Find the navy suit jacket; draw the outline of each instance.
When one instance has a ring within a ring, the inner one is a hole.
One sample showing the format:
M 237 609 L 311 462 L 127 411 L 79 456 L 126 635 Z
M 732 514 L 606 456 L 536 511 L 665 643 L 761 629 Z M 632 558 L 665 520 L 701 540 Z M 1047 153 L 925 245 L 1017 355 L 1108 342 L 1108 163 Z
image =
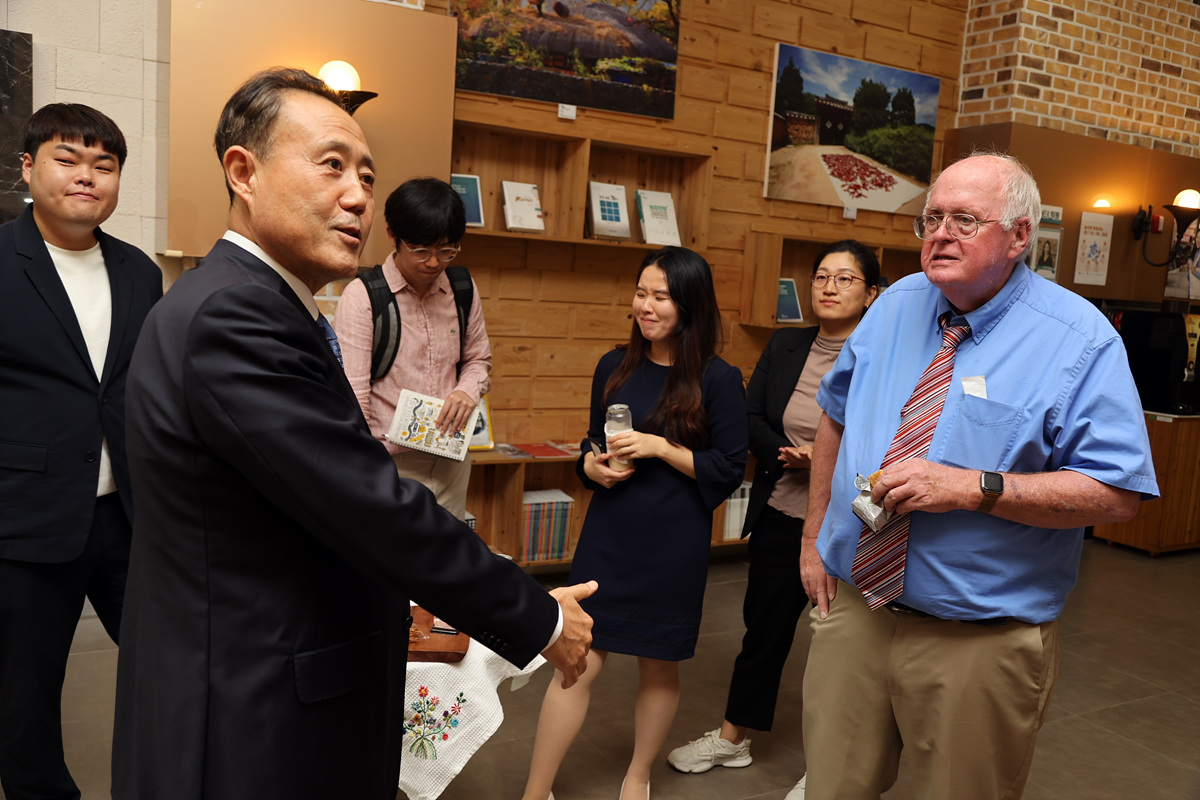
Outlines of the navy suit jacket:
M 819 328 L 814 326 L 805 328 L 781 328 L 773 334 L 757 363 L 748 385 L 746 397 L 750 448 L 756 460 L 755 470 L 742 533 L 743 538 L 751 533 L 784 469 L 782 462 L 778 460 L 779 448 L 792 445 L 784 433 L 783 414 L 796 386 Z
M 0 297 L 4 297 L 4 312 L 0 316 L 0 558 L 37 563 L 63 563 L 78 557 L 85 547 L 95 506 L 102 440 L 107 439 L 115 479 L 127 513 L 133 512 L 125 444 L 125 388 L 129 364 L 142 323 L 152 305 L 162 296 L 162 272 L 141 250 L 96 230 L 107 269 L 112 297 L 112 319 L 103 375 L 96 376 L 76 315 L 29 207 L 15 220 L 0 227 Z
M 494 556 L 474 533 L 442 508 L 422 484 L 399 478 L 388 451 L 370 433 L 351 387 L 316 323 L 287 283 L 261 260 L 223 239 L 197 267 L 182 276 L 150 315 L 134 355 L 129 384 L 129 451 L 137 512 L 119 655 L 112 794 L 116 800 L 263 800 L 267 798 L 395 798 L 403 739 L 403 693 L 407 645 L 407 596 L 515 663 L 526 664 L 546 645 L 558 616 L 554 599 L 511 562 Z

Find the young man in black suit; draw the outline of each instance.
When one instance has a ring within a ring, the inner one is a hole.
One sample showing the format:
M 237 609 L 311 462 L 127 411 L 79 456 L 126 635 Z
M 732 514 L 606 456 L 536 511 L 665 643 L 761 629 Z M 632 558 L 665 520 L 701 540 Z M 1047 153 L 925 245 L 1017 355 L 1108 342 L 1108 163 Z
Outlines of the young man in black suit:
M 112 794 L 115 800 L 261 800 L 265 798 L 341 798 L 395 800 L 403 738 L 408 596 L 513 663 L 525 665 L 541 651 L 572 684 L 586 663 L 591 621 L 575 601 L 594 592 L 594 583 L 547 592 L 512 563 L 495 556 L 422 485 L 399 477 L 389 453 L 372 436 L 337 357 L 336 341 L 312 295 L 331 280 L 353 278 L 374 215 L 374 163 L 362 130 L 323 83 L 300 70 L 274 69 L 252 76 L 224 106 L 215 141 L 231 197 L 229 229 L 196 269 L 184 274 L 148 319 L 131 368 L 129 445 L 137 511 L 118 675 Z
M 118 639 L 131 535 L 132 502 L 125 446 L 125 381 L 134 345 L 149 308 L 162 296 L 162 273 L 142 251 L 99 230 L 116 208 L 127 143 L 117 125 L 100 111 L 78 104 L 51 104 L 37 111 L 26 124 L 21 171 L 33 200 L 18 219 L 0 227 L 0 292 L 6 309 L 0 317 L 0 774 L 6 800 L 64 800 L 81 797 L 63 759 L 60 701 L 69 648 L 86 596 L 115 643 Z

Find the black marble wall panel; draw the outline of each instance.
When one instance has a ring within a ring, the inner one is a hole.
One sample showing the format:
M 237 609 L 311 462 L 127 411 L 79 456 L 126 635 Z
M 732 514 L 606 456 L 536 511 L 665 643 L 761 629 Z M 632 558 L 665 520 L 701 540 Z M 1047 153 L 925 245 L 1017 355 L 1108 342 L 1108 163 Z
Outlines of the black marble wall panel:
M 21 134 L 25 123 L 32 114 L 32 34 L 0 30 L 0 223 L 8 221 L 19 215 L 25 207 L 26 187 L 21 178 Z

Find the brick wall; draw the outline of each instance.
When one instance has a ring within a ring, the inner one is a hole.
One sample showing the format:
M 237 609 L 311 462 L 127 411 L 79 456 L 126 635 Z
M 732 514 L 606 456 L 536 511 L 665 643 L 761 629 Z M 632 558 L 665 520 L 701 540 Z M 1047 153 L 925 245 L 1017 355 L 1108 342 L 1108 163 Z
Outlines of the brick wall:
M 957 124 L 961 127 L 1004 122 L 1022 123 L 1192 156 L 1200 155 L 1200 57 L 1200 8 L 1186 0 L 970 0 L 963 54 L 963 88 Z

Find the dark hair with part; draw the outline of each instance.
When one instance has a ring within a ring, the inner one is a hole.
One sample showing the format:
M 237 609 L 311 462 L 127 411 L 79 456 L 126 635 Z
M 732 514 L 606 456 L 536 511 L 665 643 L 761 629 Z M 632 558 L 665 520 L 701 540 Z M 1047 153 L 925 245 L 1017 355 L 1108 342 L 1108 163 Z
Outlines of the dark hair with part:
M 878 258 L 874 250 L 861 242 L 851 239 L 836 241 L 824 248 L 814 261 L 812 272 L 815 275 L 821 263 L 830 255 L 838 253 L 848 253 L 855 261 L 863 276 L 868 287 L 878 287 L 880 280 L 880 266 Z
M 708 418 L 702 402 L 702 382 L 705 369 L 723 347 L 724 335 L 710 267 L 702 257 L 689 249 L 671 246 L 649 253 L 639 267 L 638 280 L 647 268 L 653 266 L 663 270 L 671 299 L 678 310 L 677 326 L 671 335 L 673 358 L 662 393 L 644 423 L 645 430 L 694 450 L 708 444 Z M 631 378 L 638 368 L 650 359 L 650 342 L 645 339 L 635 318 L 633 323 L 630 342 L 626 345 L 624 358 L 607 382 L 604 392 L 605 401 Z
M 35 158 L 41 145 L 55 138 L 68 142 L 80 142 L 86 147 L 98 147 L 117 158 L 118 168 L 123 167 L 127 154 L 126 140 L 119 128 L 113 120 L 96 109 L 80 104 L 55 103 L 44 106 L 32 115 L 24 127 L 22 151 Z
M 214 137 L 214 145 L 219 159 L 223 163 L 224 155 L 231 146 L 242 146 L 263 160 L 269 156 L 275 124 L 282 109 L 284 93 L 290 91 L 307 92 L 324 98 L 341 107 L 339 94 L 318 78 L 301 69 L 274 67 L 257 73 L 244 82 L 229 99 L 222 110 Z M 226 183 L 231 202 L 234 196 L 231 187 Z
M 441 243 L 456 244 L 462 240 L 466 227 L 466 213 L 462 199 L 448 183 L 431 177 L 409 179 L 390 194 L 385 204 L 384 215 L 387 226 L 395 238 L 416 246 L 433 246 Z

